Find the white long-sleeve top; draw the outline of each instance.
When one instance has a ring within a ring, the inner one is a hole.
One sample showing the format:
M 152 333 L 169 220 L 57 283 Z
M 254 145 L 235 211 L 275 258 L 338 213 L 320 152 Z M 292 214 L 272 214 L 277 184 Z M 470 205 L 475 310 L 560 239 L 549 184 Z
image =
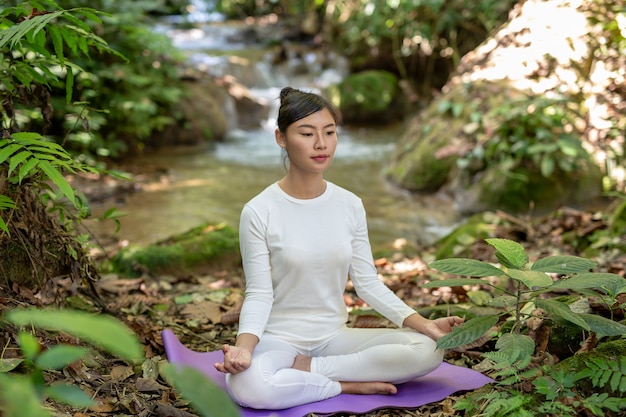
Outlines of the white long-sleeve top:
M 360 197 L 328 181 L 326 189 L 321 196 L 311 199 L 297 199 L 284 192 L 277 183 L 272 184 L 245 205 L 241 214 L 239 230 L 241 251 L 246 283 L 245 299 L 240 316 L 239 333 L 251 333 L 261 338 L 264 333 L 278 337 L 295 345 L 311 348 L 321 344 L 346 324 L 348 314 L 343 296 L 349 275 L 359 297 L 400 328 L 406 317 L 416 312 L 379 280 L 373 260 L 369 241 L 365 210 Z

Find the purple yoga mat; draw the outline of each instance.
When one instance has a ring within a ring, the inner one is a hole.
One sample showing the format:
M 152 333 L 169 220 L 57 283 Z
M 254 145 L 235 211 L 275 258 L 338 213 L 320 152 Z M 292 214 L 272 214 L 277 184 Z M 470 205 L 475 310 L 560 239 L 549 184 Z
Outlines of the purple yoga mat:
M 456 392 L 476 389 L 494 380 L 476 371 L 463 367 L 452 365 L 444 362 L 441 366 L 431 373 L 412 381 L 397 386 L 398 392 L 394 395 L 362 395 L 344 394 L 325 400 L 281 410 L 258 410 L 240 407 L 242 417 L 302 417 L 312 413 L 323 415 L 342 413 L 366 413 L 376 409 L 389 408 L 399 408 L 414 409 L 422 405 L 442 400 L 451 394 Z M 166 329 L 161 333 L 168 361 L 175 365 L 186 365 L 201 371 L 220 386 L 225 388 L 225 375 L 214 368 L 213 363 L 223 361 L 223 355 L 222 351 L 202 352 L 192 351 L 182 344 L 171 331 Z

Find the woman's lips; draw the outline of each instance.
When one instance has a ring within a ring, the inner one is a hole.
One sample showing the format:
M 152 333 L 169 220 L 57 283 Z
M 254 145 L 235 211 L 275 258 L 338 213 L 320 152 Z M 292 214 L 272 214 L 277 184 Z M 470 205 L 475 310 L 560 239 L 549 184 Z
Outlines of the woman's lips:
M 329 157 L 328 155 L 318 155 L 311 158 L 318 162 L 322 162 L 326 161 Z

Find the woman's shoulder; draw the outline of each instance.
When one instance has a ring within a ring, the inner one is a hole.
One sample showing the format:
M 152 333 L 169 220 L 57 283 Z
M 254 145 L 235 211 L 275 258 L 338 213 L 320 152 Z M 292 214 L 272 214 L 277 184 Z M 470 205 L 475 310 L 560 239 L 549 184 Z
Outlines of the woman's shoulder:
M 353 192 L 347 189 L 337 185 L 331 182 L 328 182 L 328 186 L 332 193 L 331 198 L 334 201 L 342 201 L 348 204 L 355 206 L 362 206 L 362 199 L 357 195 Z
M 247 202 L 244 206 L 260 207 L 265 206 L 269 204 L 276 199 L 279 190 L 277 183 L 272 183 Z

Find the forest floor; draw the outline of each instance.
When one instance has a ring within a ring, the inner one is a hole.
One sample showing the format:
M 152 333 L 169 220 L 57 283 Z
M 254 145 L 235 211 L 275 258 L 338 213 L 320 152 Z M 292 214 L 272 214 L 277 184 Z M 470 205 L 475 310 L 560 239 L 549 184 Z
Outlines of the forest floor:
M 143 367 L 133 367 L 122 361 L 101 354 L 89 361 L 83 360 L 63 370 L 45 375 L 48 382 L 63 381 L 78 385 L 97 400 L 97 405 L 88 410 L 72 410 L 51 401 L 44 403 L 55 415 L 76 417 L 133 416 L 187 417 L 197 415 L 180 396 L 158 375 L 147 376 L 146 365 L 156 365 L 166 359 L 160 332 L 170 328 L 185 345 L 195 350 L 206 351 L 219 349 L 224 343 L 233 343 L 236 334 L 238 313 L 243 299 L 243 273 L 239 267 L 227 269 L 217 269 L 199 274 L 152 276 L 147 273 L 136 279 L 115 275 L 103 275 L 95 284 L 101 301 L 108 313 L 118 318 L 133 330 L 143 345 L 147 360 Z M 541 219 L 516 218 L 502 213 L 493 213 L 501 220 L 491 233 L 492 237 L 510 238 L 526 247 L 530 260 L 549 255 L 579 255 L 573 247 L 563 243 L 562 234 L 572 232 L 581 237 L 602 226 L 598 213 L 569 209 L 563 209 Z M 437 306 L 444 308 L 469 303 L 467 288 L 424 289 L 422 284 L 441 274 L 427 267 L 434 255 L 434 247 L 419 249 L 419 255 L 407 257 L 399 255 L 375 260 L 380 278 L 408 304 L 420 311 Z M 29 306 L 40 307 L 58 305 L 60 299 L 63 305 L 97 311 L 92 300 L 73 284 L 62 279 L 55 282 L 55 296 L 14 285 L 10 288 L 0 288 L 0 314 L 15 308 Z M 414 416 L 450 416 L 459 414 L 451 407 L 463 393 L 457 393 L 440 402 L 426 405 L 414 410 L 383 409 L 360 415 L 365 417 Z M 470 349 L 446 352 L 446 361 L 470 367 L 480 363 L 483 346 L 475 346 Z M 598 270 L 625 275 L 626 254 L 613 254 L 600 260 Z M 19 357 L 19 352 L 15 339 L 16 329 L 8 325 L 0 336 L 3 347 L 2 358 Z M 495 262 L 492 248 L 483 241 L 477 241 L 469 246 L 465 257 Z M 351 325 L 358 327 L 372 327 L 389 326 L 388 322 L 373 314 L 351 314 Z M 39 342 L 44 347 L 62 343 L 81 343 L 67 335 L 38 331 Z M 349 286 L 345 294 L 346 305 L 353 311 L 367 311 Z M 336 414 L 343 417 L 352 416 L 348 414 Z

